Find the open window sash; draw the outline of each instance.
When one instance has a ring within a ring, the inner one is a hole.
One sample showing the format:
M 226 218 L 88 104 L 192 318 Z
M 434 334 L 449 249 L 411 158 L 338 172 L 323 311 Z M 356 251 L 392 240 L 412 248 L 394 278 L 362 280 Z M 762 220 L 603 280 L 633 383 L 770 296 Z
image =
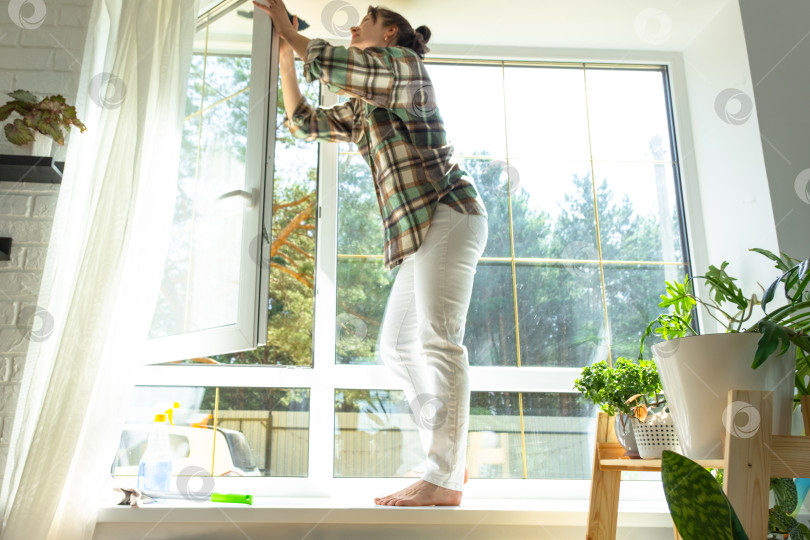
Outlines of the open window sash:
M 160 290 L 151 325 L 140 355 L 144 365 L 250 350 L 266 343 L 270 232 L 271 228 L 277 87 L 277 37 L 273 35 L 270 19 L 259 11 L 253 17 L 253 5 L 247 0 L 225 0 L 199 16 L 188 91 L 172 234 Z

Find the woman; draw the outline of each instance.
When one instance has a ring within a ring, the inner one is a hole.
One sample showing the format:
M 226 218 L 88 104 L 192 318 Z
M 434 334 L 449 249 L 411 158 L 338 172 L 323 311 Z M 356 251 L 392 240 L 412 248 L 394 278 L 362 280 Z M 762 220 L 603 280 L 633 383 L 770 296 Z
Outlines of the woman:
M 352 27 L 350 47 L 334 47 L 320 39 L 309 39 L 297 33 L 297 20 L 291 24 L 282 0 L 266 0 L 268 5 L 253 3 L 269 14 L 280 38 L 279 63 L 287 118 L 285 122 L 295 137 L 307 140 L 355 142 L 372 172 L 385 232 L 384 261 L 388 269 L 399 267 L 386 309 L 380 336 L 379 355 L 401 380 L 427 454 L 426 471 L 420 480 L 405 489 L 374 501 L 379 505 L 418 506 L 460 504 L 464 479 L 469 408 L 468 358 L 462 343 L 476 264 L 485 247 L 487 235 L 486 211 L 471 177 L 451 161 L 453 150 L 447 143 L 443 124 L 432 98 L 432 85 L 422 62 L 430 32 L 424 25 L 414 30 L 402 16 L 387 9 L 371 7 L 359 25 Z M 319 79 L 339 94 L 349 96 L 351 101 L 328 108 L 310 108 L 298 88 L 293 51 L 305 60 L 304 71 L 307 81 Z

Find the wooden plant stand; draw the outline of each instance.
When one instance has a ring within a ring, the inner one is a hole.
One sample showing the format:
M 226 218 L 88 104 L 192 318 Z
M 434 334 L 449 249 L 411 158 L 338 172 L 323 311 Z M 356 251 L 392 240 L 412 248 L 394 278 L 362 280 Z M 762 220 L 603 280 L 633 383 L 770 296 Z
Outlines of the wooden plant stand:
M 769 485 L 771 477 L 810 478 L 810 437 L 771 435 L 772 407 L 770 394 L 762 391 L 731 390 L 728 395 L 729 402 L 745 402 L 758 411 L 760 416 L 759 428 L 750 436 L 725 436 L 724 459 L 697 461 L 701 466 L 724 469 L 724 489 L 749 537 L 753 539 L 767 537 Z M 586 540 L 615 540 L 616 534 L 621 471 L 661 471 L 661 460 L 628 459 L 623 457 L 625 451 L 617 441 L 613 427 L 613 418 L 600 411 L 598 418 Z M 810 396 L 803 396 L 801 401 L 805 433 L 810 433 Z M 673 536 L 677 540 L 681 538 L 676 529 Z M 726 425 L 734 425 L 733 420 L 727 418 Z M 733 407 L 727 407 L 727 413 L 731 414 Z

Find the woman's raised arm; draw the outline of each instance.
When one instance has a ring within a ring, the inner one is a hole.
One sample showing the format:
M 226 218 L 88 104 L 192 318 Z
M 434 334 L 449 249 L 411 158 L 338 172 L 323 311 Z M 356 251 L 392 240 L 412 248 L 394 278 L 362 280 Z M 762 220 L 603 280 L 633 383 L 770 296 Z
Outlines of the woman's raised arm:
M 295 65 L 293 50 L 289 43 L 283 37 L 279 37 L 279 70 L 281 78 L 282 89 L 284 105 L 288 115 L 291 116 L 299 104 L 303 99 L 298 83 Z M 297 17 L 295 23 L 297 26 Z

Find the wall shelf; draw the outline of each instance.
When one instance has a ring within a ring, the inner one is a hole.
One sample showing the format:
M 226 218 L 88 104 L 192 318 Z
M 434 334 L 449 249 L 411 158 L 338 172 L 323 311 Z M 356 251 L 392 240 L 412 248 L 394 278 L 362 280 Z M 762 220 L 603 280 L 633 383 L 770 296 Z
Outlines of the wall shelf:
M 61 184 L 64 162 L 54 161 L 52 157 L 42 156 L 0 155 L 0 182 L 27 182 L 57 184 Z

